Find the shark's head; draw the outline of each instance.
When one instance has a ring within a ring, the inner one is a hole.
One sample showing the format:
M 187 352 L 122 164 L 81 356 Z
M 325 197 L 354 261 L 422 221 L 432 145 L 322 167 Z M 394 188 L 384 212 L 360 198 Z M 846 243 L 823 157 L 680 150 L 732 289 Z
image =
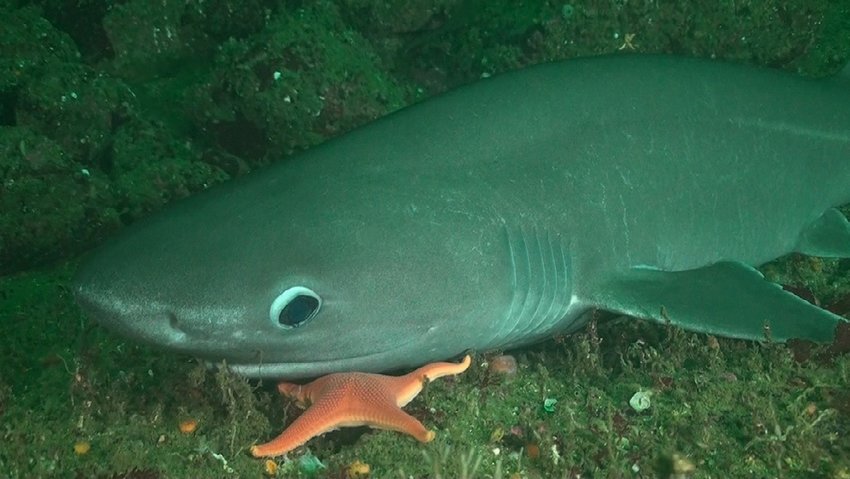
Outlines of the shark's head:
M 511 302 L 510 273 L 504 270 L 504 242 L 492 218 L 471 219 L 461 211 L 446 214 L 444 205 L 429 201 L 439 190 L 416 192 L 406 184 L 371 186 L 383 176 L 358 179 L 348 174 L 319 176 L 305 161 L 279 166 L 180 202 L 173 207 L 131 227 L 95 253 L 81 267 L 73 287 L 79 303 L 88 315 L 107 327 L 133 339 L 217 362 L 223 361 L 246 376 L 296 378 L 347 370 L 378 371 L 448 358 L 469 348 L 484 347 L 509 326 L 498 323 Z

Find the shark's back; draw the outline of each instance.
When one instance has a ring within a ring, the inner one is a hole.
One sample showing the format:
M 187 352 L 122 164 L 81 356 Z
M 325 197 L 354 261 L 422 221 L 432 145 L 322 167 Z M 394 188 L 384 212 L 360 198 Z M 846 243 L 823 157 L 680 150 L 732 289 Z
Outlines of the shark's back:
M 850 82 L 806 79 L 775 70 L 677 57 L 640 55 L 582 59 L 533 67 L 474 84 L 383 119 L 332 144 L 350 153 L 347 159 L 332 158 L 342 182 L 360 178 L 365 185 L 393 182 L 392 178 L 416 178 L 411 195 L 419 184 L 424 195 L 433 189 L 460 189 L 511 221 L 543 225 L 612 261 L 611 267 L 651 266 L 671 270 L 689 269 L 725 259 L 757 265 L 794 250 L 799 232 L 828 208 L 850 202 Z M 380 138 L 399 138 L 404 140 L 382 143 Z

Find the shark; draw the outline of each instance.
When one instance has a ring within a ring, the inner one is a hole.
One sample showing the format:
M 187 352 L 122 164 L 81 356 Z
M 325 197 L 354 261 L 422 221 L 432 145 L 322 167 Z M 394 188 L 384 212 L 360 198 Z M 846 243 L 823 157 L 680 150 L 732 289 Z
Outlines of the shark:
M 800 339 L 829 343 L 843 318 L 795 296 L 763 277 L 755 267 L 790 253 L 839 258 L 850 258 L 850 224 L 838 208 L 850 202 L 850 83 L 843 77 L 815 80 L 771 69 L 676 56 L 616 55 L 543 64 L 481 80 L 401 110 L 272 165 L 180 201 L 121 232 L 90 255 L 77 272 L 72 289 L 80 306 L 92 319 L 126 337 L 219 363 L 247 377 L 299 379 L 344 371 L 376 372 L 410 367 L 476 350 L 511 349 L 581 329 L 596 310 L 667 323 L 693 331 L 758 341 Z

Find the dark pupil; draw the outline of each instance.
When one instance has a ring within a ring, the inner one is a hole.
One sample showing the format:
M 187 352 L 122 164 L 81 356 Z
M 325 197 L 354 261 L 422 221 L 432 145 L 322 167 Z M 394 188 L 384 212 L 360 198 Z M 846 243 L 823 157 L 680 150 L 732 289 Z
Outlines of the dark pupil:
M 318 307 L 319 303 L 317 299 L 311 296 L 303 295 L 299 295 L 292 300 L 284 307 L 279 316 L 279 323 L 285 326 L 296 327 L 311 317 Z

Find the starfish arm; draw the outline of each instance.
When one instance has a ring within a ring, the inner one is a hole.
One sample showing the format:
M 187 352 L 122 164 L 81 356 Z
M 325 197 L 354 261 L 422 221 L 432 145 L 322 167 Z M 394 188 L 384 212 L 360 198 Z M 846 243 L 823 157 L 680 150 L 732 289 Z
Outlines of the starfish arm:
M 305 385 L 301 385 L 293 383 L 280 382 L 277 387 L 280 394 L 284 396 L 292 399 L 298 404 L 302 406 L 306 404 L 307 394 L 306 395 Z
M 471 357 L 467 354 L 460 363 L 440 362 L 432 363 L 421 367 L 408 374 L 414 376 L 431 381 L 438 378 L 450 375 L 457 375 L 463 373 L 471 365 Z
M 364 418 L 364 423 L 374 428 L 392 430 L 410 435 L 421 442 L 429 442 L 435 438 L 435 432 L 427 429 L 419 420 L 403 411 L 399 408 L 383 409 L 377 414 L 369 414 L 370 417 Z
M 267 443 L 252 446 L 251 452 L 254 457 L 270 457 L 282 455 L 302 445 L 312 438 L 338 428 L 344 421 L 336 414 L 329 410 L 331 405 L 323 404 L 321 400 L 309 408 L 297 418 L 279 435 Z
M 471 365 L 471 359 L 470 355 L 466 355 L 461 363 L 438 362 L 429 364 L 421 367 L 403 376 L 390 378 L 393 382 L 393 390 L 395 391 L 396 403 L 399 407 L 405 406 L 417 395 L 421 392 L 425 382 L 449 375 L 456 375 L 465 371 Z

